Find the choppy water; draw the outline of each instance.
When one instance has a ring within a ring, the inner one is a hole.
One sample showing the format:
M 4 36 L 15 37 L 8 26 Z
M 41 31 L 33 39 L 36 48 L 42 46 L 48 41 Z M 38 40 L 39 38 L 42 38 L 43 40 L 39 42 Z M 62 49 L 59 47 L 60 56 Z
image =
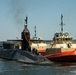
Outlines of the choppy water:
M 0 59 L 0 75 L 76 75 L 76 64 L 73 65 L 72 63 L 72 65 L 68 64 L 64 65 L 60 64 L 53 64 L 45 66 L 33 65 L 29 65 L 21 63 L 14 61 L 8 61 L 4 59 Z

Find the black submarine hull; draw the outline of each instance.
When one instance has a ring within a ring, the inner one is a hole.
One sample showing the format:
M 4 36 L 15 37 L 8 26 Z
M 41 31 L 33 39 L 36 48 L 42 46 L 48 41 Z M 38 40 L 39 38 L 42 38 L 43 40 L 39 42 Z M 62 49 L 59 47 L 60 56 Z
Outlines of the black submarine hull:
M 3 58 L 9 60 L 13 60 L 17 61 L 28 64 L 50 64 L 50 61 L 42 56 L 40 55 L 33 54 L 32 52 L 24 51 L 25 50 L 13 49 L 0 49 L 0 58 Z

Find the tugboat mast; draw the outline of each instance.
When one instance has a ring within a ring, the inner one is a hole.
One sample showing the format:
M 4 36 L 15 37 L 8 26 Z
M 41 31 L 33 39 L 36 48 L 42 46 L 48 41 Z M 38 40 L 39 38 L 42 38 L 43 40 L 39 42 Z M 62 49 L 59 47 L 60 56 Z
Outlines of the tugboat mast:
M 35 38 L 36 36 L 36 25 L 34 28 L 35 32 L 34 30 L 35 34 Z
M 60 23 L 61 27 L 61 33 L 63 33 L 63 25 L 66 25 L 64 24 L 63 23 L 63 15 L 61 13 L 61 25 Z

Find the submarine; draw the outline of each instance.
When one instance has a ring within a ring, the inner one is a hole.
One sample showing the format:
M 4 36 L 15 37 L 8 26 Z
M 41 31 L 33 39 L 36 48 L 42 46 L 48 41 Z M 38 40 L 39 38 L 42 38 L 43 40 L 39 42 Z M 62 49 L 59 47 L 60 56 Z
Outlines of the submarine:
M 28 48 L 27 51 L 25 47 L 27 46 L 25 46 L 26 44 L 24 40 L 25 40 L 25 36 L 23 33 L 24 33 L 24 29 L 21 33 L 21 39 L 19 40 L 10 40 L 4 41 L 0 43 L 0 58 L 2 58 L 8 60 L 12 60 L 27 64 L 50 64 L 50 60 L 49 60 L 41 55 L 41 54 L 38 53 L 37 50 L 31 50 L 31 48 Z M 25 20 L 25 25 L 23 26 L 27 25 L 27 16 Z M 18 44 L 14 43 L 16 42 L 20 44 Z M 23 36 L 24 38 L 22 38 Z

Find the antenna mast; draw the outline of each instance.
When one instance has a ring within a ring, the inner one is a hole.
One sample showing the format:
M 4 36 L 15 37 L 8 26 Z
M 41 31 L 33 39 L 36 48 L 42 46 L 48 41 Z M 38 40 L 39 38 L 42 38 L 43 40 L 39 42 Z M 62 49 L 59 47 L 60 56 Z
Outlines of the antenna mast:
M 35 38 L 36 36 L 36 25 L 34 28 L 35 32 L 34 30 L 35 34 Z
M 28 19 L 27 15 L 25 21 L 25 25 L 29 25 L 27 23 Z
M 61 25 L 60 23 L 61 27 L 61 33 L 63 33 L 63 25 L 66 25 L 64 24 L 63 23 L 63 15 L 61 13 Z

